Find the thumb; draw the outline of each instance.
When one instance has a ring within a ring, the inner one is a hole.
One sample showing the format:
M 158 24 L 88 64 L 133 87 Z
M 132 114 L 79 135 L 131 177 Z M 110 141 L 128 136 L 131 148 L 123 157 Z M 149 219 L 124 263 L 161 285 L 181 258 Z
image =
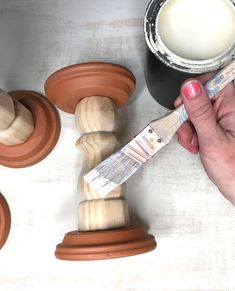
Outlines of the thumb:
M 193 124 L 198 135 L 199 140 L 207 141 L 207 140 L 211 141 L 217 134 L 217 125 L 215 113 L 211 102 L 202 84 L 198 80 L 194 79 L 189 79 L 182 84 L 181 90 L 181 94 L 185 107 L 190 119 Z

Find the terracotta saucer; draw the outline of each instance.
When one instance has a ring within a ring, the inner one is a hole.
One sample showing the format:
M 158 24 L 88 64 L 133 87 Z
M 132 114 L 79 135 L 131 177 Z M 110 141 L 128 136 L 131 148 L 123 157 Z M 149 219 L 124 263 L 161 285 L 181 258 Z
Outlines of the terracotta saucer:
M 156 242 L 153 236 L 147 233 L 144 228 L 140 227 L 127 227 L 125 228 L 111 230 L 88 232 L 80 232 L 76 231 L 70 232 L 66 234 L 62 243 L 57 245 L 56 249 L 55 254 L 58 259 L 67 260 L 74 260 L 78 261 L 87 260 L 96 260 L 117 258 L 135 255 L 143 253 L 148 252 L 156 248 Z
M 26 141 L 22 144 L 11 146 L 7 146 L 0 143 L 0 164 L 9 167 L 16 168 L 20 168 L 29 166 L 33 165 L 37 163 L 46 157 L 52 150 L 56 144 L 58 140 L 60 132 L 60 121 L 59 116 L 54 106 L 48 99 L 41 95 L 35 92 L 31 91 L 15 91 L 8 93 L 13 97 L 20 101 L 23 104 L 32 112 L 34 121 L 34 131 Z
M 4 197 L 0 194 L 0 249 L 3 247 L 8 237 L 10 231 L 11 221 L 10 211 L 7 203 Z
M 111 98 L 118 107 L 123 106 L 128 101 L 128 97 L 132 95 L 135 89 L 135 78 L 131 72 L 125 68 L 119 65 L 101 62 L 92 62 L 88 63 L 77 64 L 60 69 L 51 75 L 47 80 L 45 84 L 45 88 L 46 96 L 63 111 L 74 114 L 76 106 L 82 98 L 93 96 L 102 96 Z

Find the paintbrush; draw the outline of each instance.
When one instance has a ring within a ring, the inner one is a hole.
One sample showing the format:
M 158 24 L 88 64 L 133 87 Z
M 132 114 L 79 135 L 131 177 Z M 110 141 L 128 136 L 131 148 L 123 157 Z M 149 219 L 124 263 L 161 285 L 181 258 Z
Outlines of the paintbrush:
M 174 135 L 183 123 L 188 119 L 188 115 L 183 104 L 169 114 L 161 118 L 152 121 L 126 145 L 118 151 L 106 159 L 84 176 L 84 180 L 93 188 L 99 192 L 103 198 L 110 192 L 123 183 L 151 158 L 158 153 L 169 143 Z M 235 59 L 233 62 L 217 73 L 205 84 L 205 88 L 210 98 L 212 98 L 232 81 L 235 79 Z

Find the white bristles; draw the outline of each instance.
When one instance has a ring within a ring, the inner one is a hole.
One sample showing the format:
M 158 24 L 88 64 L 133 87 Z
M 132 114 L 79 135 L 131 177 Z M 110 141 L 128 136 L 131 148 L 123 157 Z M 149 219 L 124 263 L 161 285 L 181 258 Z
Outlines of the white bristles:
M 139 169 L 141 165 L 133 159 L 125 154 L 120 150 L 109 157 L 100 164 L 94 169 L 84 176 L 84 180 L 93 188 L 95 189 L 104 197 L 118 186 L 123 183 Z
M 163 140 L 159 137 L 153 129 L 149 125 L 144 129 L 133 139 L 125 146 L 119 151 L 115 153 L 105 160 L 90 172 L 84 176 L 84 180 L 93 188 L 100 193 L 103 198 L 110 192 L 123 183 L 131 176 L 145 163 L 154 155 L 162 149 L 166 145 Z

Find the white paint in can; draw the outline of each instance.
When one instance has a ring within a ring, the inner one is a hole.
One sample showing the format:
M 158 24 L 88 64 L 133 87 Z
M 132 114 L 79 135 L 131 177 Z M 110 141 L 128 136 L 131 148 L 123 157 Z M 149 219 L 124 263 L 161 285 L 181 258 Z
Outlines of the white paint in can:
M 234 45 L 235 41 L 235 9 L 231 1 L 225 0 L 167 0 L 162 6 L 156 19 L 156 26 L 160 38 L 165 47 L 174 54 L 182 58 L 191 60 L 200 61 L 214 58 L 221 55 Z

